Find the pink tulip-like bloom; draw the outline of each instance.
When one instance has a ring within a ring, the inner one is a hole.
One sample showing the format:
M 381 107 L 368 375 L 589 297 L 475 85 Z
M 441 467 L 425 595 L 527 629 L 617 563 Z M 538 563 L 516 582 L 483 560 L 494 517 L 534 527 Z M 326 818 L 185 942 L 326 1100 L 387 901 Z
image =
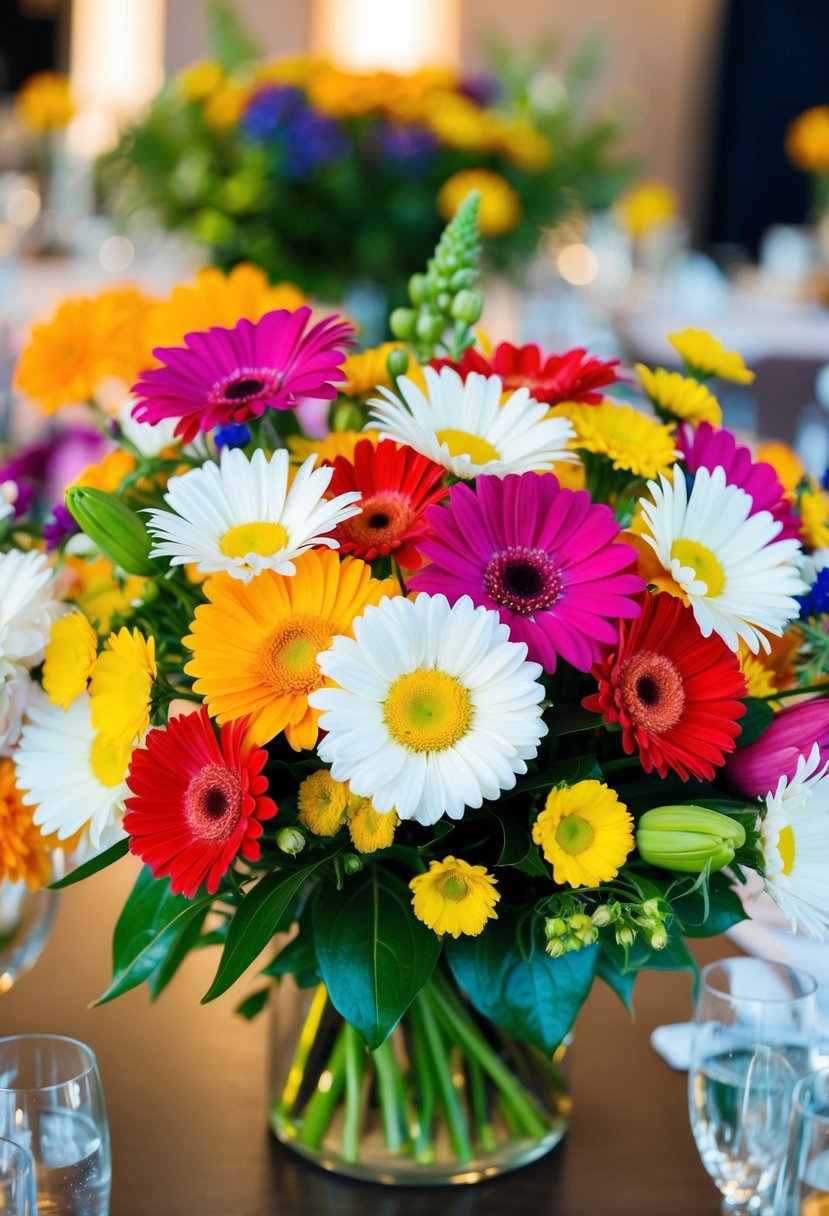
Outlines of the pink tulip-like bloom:
M 588 492 L 562 489 L 553 474 L 477 478 L 475 490 L 463 483 L 452 487 L 446 506 L 432 506 L 425 515 L 430 534 L 416 548 L 432 562 L 409 581 L 411 589 L 446 596 L 451 604 L 467 594 L 474 603 L 496 611 L 509 628 L 512 641 L 527 643 L 529 659 L 539 662 L 548 673 L 554 671 L 558 657 L 587 672 L 602 654 L 602 646 L 618 643 L 619 618 L 638 618 L 644 582 L 635 572 L 636 550 L 618 540 L 620 528 L 608 506 L 593 503 Z
M 776 540 L 799 538 L 799 522 L 791 504 L 785 496 L 784 488 L 772 466 L 765 462 L 755 461 L 749 448 L 738 444 L 733 434 L 728 429 L 716 429 L 709 423 L 703 422 L 695 429 L 687 423 L 677 429 L 676 441 L 682 464 L 689 473 L 694 474 L 701 468 L 712 470 L 719 466 L 724 469 L 727 485 L 735 485 L 744 490 L 753 500 L 752 515 L 765 510 L 783 525 Z
M 333 400 L 337 393 L 331 382 L 342 380 L 341 366 L 353 332 L 351 325 L 332 315 L 307 329 L 312 309 L 303 306 L 295 311 L 274 310 L 255 322 L 242 318 L 233 328 L 216 328 L 186 335 L 183 347 L 156 348 L 153 353 L 163 366 L 144 372 L 131 391 L 138 400 L 132 414 L 140 421 L 154 424 L 169 418 L 179 419 L 175 432 L 187 443 L 201 432 L 262 416 L 266 409 L 293 409 L 301 399 Z
M 829 699 L 818 699 L 792 706 L 778 713 L 766 731 L 752 743 L 736 752 L 727 760 L 725 771 L 729 783 L 743 795 L 750 798 L 763 797 L 775 790 L 781 776 L 793 779 L 800 755 L 808 756 L 815 742 L 819 745 L 822 764 L 829 760 Z

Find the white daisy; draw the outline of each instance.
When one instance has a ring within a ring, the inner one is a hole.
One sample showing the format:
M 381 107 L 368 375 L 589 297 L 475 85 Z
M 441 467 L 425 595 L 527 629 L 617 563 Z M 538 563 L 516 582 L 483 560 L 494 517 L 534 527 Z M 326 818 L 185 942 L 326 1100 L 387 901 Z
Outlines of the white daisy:
M 548 407 L 532 399 L 527 388 L 520 388 L 505 397 L 501 377 L 470 373 L 464 381 L 452 368 L 424 369 L 427 389 L 426 394 L 406 376 L 396 381 L 404 401 L 388 389 L 380 387 L 384 399 L 370 399 L 369 424 L 378 427 L 382 436 L 408 446 L 443 466 L 457 478 L 470 479 L 482 474 L 504 477 L 508 474 L 550 470 L 554 462 L 577 460 L 568 449 L 568 442 L 575 434 L 569 419 L 548 416 Z
M 677 474 L 671 482 L 663 475 L 647 484 L 653 501 L 643 499 L 642 514 L 649 530 L 642 534 L 663 567 L 687 598 L 704 637 L 717 632 L 735 652 L 741 637 L 754 654 L 762 647 L 768 654 L 771 645 L 762 631 L 781 637 L 787 623 L 799 616 L 799 605 L 793 597 L 807 591 L 796 564 L 801 552 L 798 540 L 775 540 L 782 526 L 768 511 L 752 513 L 752 498 L 737 486 L 727 485 L 724 470 L 719 466 L 712 471 L 702 468 L 696 473 L 689 496 L 684 475 Z
M 103 743 L 93 731 L 88 694 L 83 693 L 66 712 L 48 702 L 30 705 L 18 748 L 14 757 L 18 785 L 24 792 L 22 802 L 37 807 L 32 819 L 47 834 L 56 833 L 60 839 L 67 839 L 86 826 L 91 847 L 95 850 L 107 847 L 124 835 L 121 825 L 125 799 L 129 793 L 125 779 L 131 753 Z
M 174 432 L 178 419 L 162 419 L 153 424 L 140 422 L 131 414 L 136 403 L 134 398 L 128 396 L 117 409 L 117 421 L 124 437 L 145 457 L 157 457 L 165 448 L 178 447 L 179 442 Z
M 359 512 L 360 492 L 349 492 L 328 500 L 323 497 L 333 474 L 332 466 L 314 467 L 316 455 L 309 457 L 297 471 L 292 484 L 288 486 L 289 454 L 282 448 L 269 457 L 260 449 L 249 459 L 241 449 L 223 449 L 219 465 L 212 461 L 170 480 L 165 500 L 172 510 L 148 510 L 148 530 L 156 538 L 150 556 L 168 557 L 173 565 L 195 564 L 202 573 L 224 572 L 247 583 L 265 568 L 286 576 L 295 574 L 294 558 L 314 547 L 338 548 L 338 542 L 328 534 L 342 521 Z
M 19 667 L 31 668 L 42 660 L 44 647 L 49 638 L 52 622 L 64 609 L 54 598 L 54 573 L 47 558 L 36 551 L 23 552 L 15 550 L 0 555 L 0 676 L 6 677 L 15 675 Z
M 33 684 L 25 668 L 15 668 L 0 683 L 0 755 L 8 755 L 20 736 L 23 718 L 31 690 L 40 686 Z
M 526 660 L 527 645 L 509 641 L 509 631 L 494 612 L 475 606 L 466 595 L 450 607 L 445 597 L 421 594 L 413 601 L 388 597 L 353 621 L 354 639 L 338 636 L 330 649 L 318 655 L 319 668 L 340 687 L 317 690 L 307 698 L 313 707 L 324 711 L 319 726 L 327 733 L 317 748 L 336 780 L 349 781 L 352 793 L 370 798 L 377 812 L 397 811 L 400 817 L 431 825 L 443 815 L 460 819 L 466 806 L 477 807 L 515 785 L 516 775 L 525 773 L 547 729 L 541 717 L 541 666 Z
M 759 841 L 764 860 L 765 888 L 795 929 L 800 927 L 813 937 L 822 939 L 829 935 L 829 808 L 829 763 L 821 764 L 820 747 L 815 743 L 808 756 L 801 755 L 793 778 L 780 777 L 776 790 L 766 796 L 766 808 L 758 820 Z

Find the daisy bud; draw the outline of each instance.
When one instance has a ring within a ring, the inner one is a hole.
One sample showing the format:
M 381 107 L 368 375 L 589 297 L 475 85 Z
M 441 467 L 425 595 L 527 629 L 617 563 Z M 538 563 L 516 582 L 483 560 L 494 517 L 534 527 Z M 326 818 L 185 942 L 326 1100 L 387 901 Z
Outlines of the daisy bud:
M 451 315 L 454 319 L 463 321 L 469 325 L 474 325 L 480 318 L 483 307 L 483 297 L 480 293 L 463 288 L 455 297 L 451 306 Z
M 646 919 L 653 920 L 661 924 L 662 916 L 660 902 L 658 899 L 651 898 L 644 901 L 641 906 L 643 915 Z
M 306 844 L 306 839 L 303 833 L 295 827 L 285 827 L 278 832 L 276 838 L 277 847 L 283 852 L 294 857 L 303 850 Z
M 700 807 L 679 805 L 662 807 L 646 812 L 639 820 L 636 832 L 636 843 L 639 854 L 649 864 L 671 871 L 685 873 L 700 873 L 709 863 L 712 871 L 721 869 L 732 861 L 735 853 L 745 842 L 745 831 L 737 821 L 719 812 Z
M 159 570 L 150 560 L 151 539 L 141 518 L 113 494 L 91 487 L 73 486 L 66 491 L 66 506 L 82 530 L 114 564 L 127 574 L 152 578 Z

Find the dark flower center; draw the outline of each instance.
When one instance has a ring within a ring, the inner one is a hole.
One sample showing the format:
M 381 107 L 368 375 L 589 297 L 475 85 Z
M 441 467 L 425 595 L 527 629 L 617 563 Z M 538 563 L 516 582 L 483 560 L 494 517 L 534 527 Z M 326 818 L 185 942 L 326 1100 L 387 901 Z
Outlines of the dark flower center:
M 685 691 L 681 673 L 667 656 L 648 651 L 630 656 L 624 660 L 620 668 L 618 680 L 623 705 L 633 724 L 653 734 L 662 734 L 677 724 L 681 718 L 685 707 Z
M 185 796 L 185 814 L 190 828 L 194 835 L 204 841 L 213 842 L 225 841 L 231 837 L 239 819 L 242 803 L 242 787 L 239 773 L 222 765 L 210 764 L 200 770 L 190 781 Z
M 559 600 L 563 591 L 564 583 L 561 573 L 551 557 L 545 550 L 513 547 L 493 556 L 485 570 L 483 581 L 487 593 L 496 604 L 520 615 L 529 615 L 549 608 Z
M 225 398 L 234 401 L 241 400 L 259 394 L 265 386 L 265 382 L 261 378 L 253 377 L 243 377 L 226 385 L 224 391 Z
M 237 367 L 232 373 L 214 384 L 209 396 L 210 404 L 221 406 L 244 406 L 280 391 L 282 379 L 277 370 L 268 368 Z
M 383 529 L 387 528 L 390 522 L 389 516 L 386 512 L 376 511 L 370 515 L 366 522 L 368 527 L 375 529 Z
M 374 549 L 387 553 L 399 547 L 417 517 L 407 495 L 392 491 L 383 491 L 363 499 L 361 513 L 348 519 L 339 526 L 338 535 L 357 546 Z

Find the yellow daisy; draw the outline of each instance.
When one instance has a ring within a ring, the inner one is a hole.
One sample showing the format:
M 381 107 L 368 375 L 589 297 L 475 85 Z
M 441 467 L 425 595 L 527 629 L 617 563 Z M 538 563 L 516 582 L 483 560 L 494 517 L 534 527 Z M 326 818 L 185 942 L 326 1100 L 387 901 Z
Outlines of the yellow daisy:
M 43 71 L 28 77 L 21 86 L 15 97 L 15 109 L 22 123 L 31 130 L 39 133 L 63 129 L 74 116 L 75 108 L 68 75 L 49 71 Z
M 195 691 L 205 699 L 211 713 L 221 724 L 249 714 L 251 736 L 260 746 L 284 731 L 289 745 L 296 750 L 311 749 L 317 743 L 319 711 L 308 706 L 308 694 L 331 684 L 321 674 L 316 658 L 339 635 L 352 636 L 352 622 L 369 605 L 400 592 L 393 579 L 374 580 L 370 566 L 358 559 L 348 558 L 340 562 L 337 552 L 313 550 L 295 559 L 296 574 L 287 577 L 266 569 L 248 584 L 222 574 L 208 581 L 204 588 L 209 603 L 197 607 L 190 635 L 183 642 L 194 653 L 184 670 L 195 678 Z
M 383 813 L 377 812 L 368 798 L 361 798 L 350 812 L 348 822 L 348 829 L 352 844 L 359 853 L 368 854 L 388 847 L 393 843 L 395 831 L 400 822 L 396 812 Z
M 816 487 L 811 487 L 799 496 L 798 504 L 800 515 L 800 535 L 804 546 L 815 549 L 829 547 L 829 493 Z
M 126 477 L 136 469 L 136 458 L 125 449 L 119 448 L 108 453 L 97 463 L 87 466 L 74 482 L 74 486 L 95 488 L 110 493 L 117 493 Z
M 638 374 L 643 391 L 650 400 L 659 416 L 665 421 L 679 420 L 697 424 L 707 422 L 716 427 L 722 425 L 722 411 L 718 401 L 706 386 L 694 378 L 660 368 L 651 369 L 642 364 L 636 364 L 635 369 Z
M 57 619 L 52 625 L 49 641 L 45 648 L 42 681 L 44 690 L 53 704 L 66 711 L 72 703 L 86 688 L 97 658 L 97 634 L 85 616 L 78 612 L 72 612 Z
M 386 342 L 374 348 L 348 355 L 343 364 L 344 383 L 338 386 L 340 392 L 349 397 L 361 397 L 371 392 L 378 386 L 390 387 L 391 378 L 388 372 L 387 363 L 389 354 L 393 351 L 406 349 L 402 343 Z
M 555 407 L 551 414 L 566 417 L 572 422 L 577 437 L 571 441 L 571 448 L 607 457 L 614 469 L 628 471 L 635 477 L 652 478 L 670 469 L 677 456 L 671 427 L 641 413 L 632 407 L 606 400 L 597 406 L 569 403 Z
M 440 141 L 449 147 L 481 151 L 487 151 L 498 145 L 498 125 L 493 116 L 484 111 L 473 102 L 463 96 L 453 92 L 435 91 L 425 98 L 423 120 Z
M 669 222 L 676 216 L 678 207 L 676 193 L 668 186 L 659 180 L 649 180 L 637 183 L 624 192 L 617 202 L 613 210 L 621 225 L 632 237 L 637 238 L 658 227 L 663 226 Z
M 328 837 L 336 834 L 343 822 L 349 805 L 350 793 L 347 783 L 336 781 L 327 769 L 319 769 L 301 782 L 298 793 L 299 822 L 315 835 Z
M 286 438 L 292 464 L 302 464 L 312 453 L 317 455 L 319 464 L 333 464 L 337 456 L 343 456 L 349 461 L 353 460 L 355 448 L 362 439 L 369 439 L 375 446 L 379 441 L 379 432 L 372 430 L 358 431 L 354 430 L 333 431 L 322 439 L 312 439 L 297 435 L 292 435 Z
M 806 475 L 805 469 L 800 459 L 792 448 L 780 441 L 771 441 L 758 446 L 755 452 L 756 461 L 766 463 L 772 466 L 788 496 L 793 495 Z
M 512 187 L 501 175 L 486 169 L 464 169 L 457 172 L 445 181 L 438 192 L 437 200 L 439 213 L 447 221 L 452 219 L 458 208 L 471 191 L 477 190 L 480 195 L 478 222 L 482 235 L 497 236 L 513 230 L 521 218 L 521 200 Z
M 432 860 L 428 873 L 419 874 L 408 884 L 413 892 L 412 906 L 416 917 L 439 935 L 448 933 L 454 938 L 464 935 L 475 936 L 482 931 L 488 919 L 498 917 L 493 908 L 500 898 L 495 879 L 482 865 L 472 865 L 448 855 L 443 861 Z
M 509 122 L 499 121 L 497 131 L 499 149 L 508 159 L 522 168 L 532 171 L 543 169 L 553 160 L 553 151 L 549 139 L 529 123 L 518 120 Z
M 680 332 L 667 335 L 671 344 L 692 374 L 702 378 L 716 377 L 736 383 L 747 385 L 754 381 L 755 373 L 746 368 L 743 358 L 738 352 L 727 351 L 721 343 L 706 331 L 688 327 Z
M 634 847 L 633 819 L 613 789 L 596 780 L 586 780 L 569 787 L 555 788 L 550 791 L 544 808 L 533 826 L 533 839 L 541 848 L 545 858 L 552 865 L 555 883 L 594 887 L 615 877 L 620 867 Z
M 118 633 L 111 634 L 94 668 L 90 685 L 90 705 L 93 728 L 105 743 L 122 748 L 128 748 L 141 741 L 149 728 L 150 701 L 153 684 L 158 672 L 155 656 L 155 638 L 146 638 L 137 628 L 131 632 L 123 626 Z
M 85 615 L 102 634 L 109 633 L 111 618 L 127 611 L 142 595 L 147 580 L 137 576 L 123 577 L 116 575 L 113 563 L 103 556 L 90 561 L 80 557 L 71 555 L 64 557 L 62 572 L 66 585 L 65 596 L 79 606 Z
M 742 640 L 738 652 L 738 658 L 740 669 L 745 679 L 748 696 L 758 698 L 766 698 L 778 691 L 778 685 L 775 673 L 763 660 L 762 656 L 753 654 Z
M 15 780 L 15 769 L 11 759 L 4 757 L 0 759 L 0 879 L 12 882 L 24 881 L 30 889 L 37 890 L 50 882 L 52 877 L 51 850 L 62 846 L 54 835 L 45 835 L 33 824 L 34 807 L 24 805 Z

